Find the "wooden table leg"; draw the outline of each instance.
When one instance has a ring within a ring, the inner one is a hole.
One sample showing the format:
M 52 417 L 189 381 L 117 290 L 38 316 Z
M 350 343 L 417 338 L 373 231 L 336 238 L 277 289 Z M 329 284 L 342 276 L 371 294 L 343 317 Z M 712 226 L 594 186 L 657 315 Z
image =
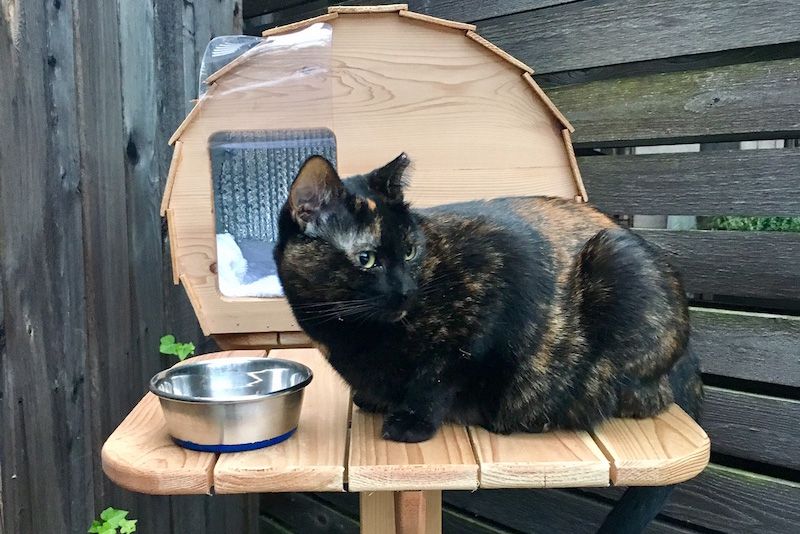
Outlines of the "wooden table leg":
M 442 534 L 442 516 L 441 491 L 404 491 L 402 492 L 365 492 L 360 494 L 361 534 Z

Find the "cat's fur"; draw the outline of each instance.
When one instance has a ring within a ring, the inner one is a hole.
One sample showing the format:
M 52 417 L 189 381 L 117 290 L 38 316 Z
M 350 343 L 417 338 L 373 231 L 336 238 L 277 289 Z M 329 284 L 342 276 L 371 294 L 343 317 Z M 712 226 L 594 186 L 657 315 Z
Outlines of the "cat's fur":
M 643 417 L 655 415 L 674 401 L 696 416 L 703 395 L 697 360 L 686 350 L 689 332 L 686 300 L 679 278 L 648 244 L 588 205 L 561 199 L 537 197 L 475 201 L 413 212 L 403 200 L 403 178 L 409 159 L 403 155 L 379 170 L 342 181 L 324 158 L 311 157 L 300 171 L 281 215 L 275 256 L 285 293 L 302 328 L 319 344 L 333 366 L 355 390 L 355 402 L 361 409 L 386 413 L 382 434 L 389 439 L 414 442 L 430 438 L 444 420 L 482 426 L 495 432 L 536 431 L 559 428 L 588 429 L 610 416 Z M 363 251 L 375 251 L 378 265 L 369 269 L 361 266 Z

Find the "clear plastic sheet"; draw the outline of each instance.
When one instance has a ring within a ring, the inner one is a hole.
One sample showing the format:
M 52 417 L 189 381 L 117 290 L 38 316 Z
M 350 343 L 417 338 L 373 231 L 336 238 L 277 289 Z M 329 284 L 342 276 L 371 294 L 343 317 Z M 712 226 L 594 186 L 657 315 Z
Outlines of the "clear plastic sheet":
M 273 256 L 274 243 L 277 239 L 277 220 L 291 184 L 301 164 L 311 155 L 320 154 L 336 164 L 336 141 L 331 129 L 330 53 L 332 30 L 328 24 L 315 24 L 305 29 L 264 39 L 244 36 L 217 37 L 208 44 L 201 67 L 200 94 L 203 99 L 230 101 L 241 107 L 241 114 L 235 114 L 224 128 L 212 134 L 209 139 L 217 241 L 217 267 L 220 292 L 227 297 L 283 297 Z M 221 76 L 211 92 L 205 80 L 234 61 L 238 64 L 227 67 L 229 72 Z

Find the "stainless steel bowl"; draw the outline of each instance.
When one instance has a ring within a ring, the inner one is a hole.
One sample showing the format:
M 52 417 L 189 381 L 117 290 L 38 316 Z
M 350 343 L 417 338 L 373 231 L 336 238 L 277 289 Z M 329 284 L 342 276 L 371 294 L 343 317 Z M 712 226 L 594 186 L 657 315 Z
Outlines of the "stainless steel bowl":
M 296 429 L 300 414 L 304 389 L 313 378 L 310 368 L 296 362 L 274 358 L 233 357 L 224 359 L 200 360 L 179 365 L 156 374 L 150 382 L 150 390 L 159 397 L 169 433 L 178 444 L 189 449 L 211 452 L 234 452 L 255 449 L 275 444 L 289 438 Z

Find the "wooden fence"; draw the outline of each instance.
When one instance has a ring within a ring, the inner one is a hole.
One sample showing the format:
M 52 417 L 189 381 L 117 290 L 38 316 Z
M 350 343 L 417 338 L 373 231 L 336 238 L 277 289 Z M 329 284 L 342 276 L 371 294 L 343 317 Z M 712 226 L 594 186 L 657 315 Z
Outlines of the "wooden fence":
M 536 69 L 535 77 L 577 129 L 573 137 L 591 202 L 614 215 L 727 215 L 800 216 L 800 67 L 800 4 L 794 1 L 582 0 L 519 0 L 500 2 L 469 0 L 408 0 L 410 10 L 476 24 L 479 33 Z M 800 463 L 798 454 L 800 401 L 800 233 L 679 230 L 640 230 L 648 239 L 665 249 L 683 274 L 689 291 L 694 295 L 692 318 L 694 343 L 703 360 L 708 395 L 704 425 L 712 439 L 712 465 L 698 478 L 680 486 L 649 531 L 666 533 L 717 532 L 796 532 L 800 521 Z M 599 490 L 518 490 L 445 493 L 445 532 L 593 532 L 621 492 L 615 489 Z M 357 532 L 357 497 L 337 494 L 267 495 L 262 500 L 262 532 Z M 244 3 L 246 33 L 324 13 L 329 2 L 249 0 Z M 698 152 L 639 155 L 630 146 L 700 143 Z M 738 150 L 742 140 L 786 139 L 770 150 Z
M 196 94 L 200 56 L 211 36 L 241 32 L 239 0 L 130 1 L 86 0 L 11 0 L 0 2 L 0 330 L 0 458 L 1 482 L 0 531 L 10 534 L 85 532 L 96 514 L 108 506 L 129 509 L 143 533 L 193 533 L 255 532 L 255 501 L 241 497 L 171 498 L 138 496 L 114 487 L 100 469 L 100 446 L 144 392 L 147 379 L 169 362 L 158 354 L 158 338 L 169 331 L 184 339 L 202 340 L 194 315 L 181 289 L 172 286 L 164 232 L 158 209 L 171 151 L 165 141 L 181 121 Z
M 253 497 L 145 497 L 114 488 L 99 469 L 100 444 L 143 393 L 146 379 L 169 362 L 157 354 L 158 336 L 171 331 L 183 339 L 201 340 L 196 320 L 182 290 L 171 286 L 166 236 L 157 209 L 169 158 L 166 141 L 195 97 L 200 55 L 211 36 L 240 32 L 242 21 L 249 32 L 319 14 L 329 2 L 300 0 L 66 1 L 6 0 L 0 3 L 0 424 L 0 527 L 4 533 L 82 532 L 106 505 L 132 510 L 142 533 L 356 532 L 358 512 L 354 494 L 273 494 L 260 500 L 260 517 Z M 618 215 L 799 215 L 800 138 L 800 5 L 794 0 L 702 1 L 566 0 L 410 0 L 411 10 L 478 24 L 479 32 L 537 69 L 536 77 L 577 128 L 574 138 L 590 196 L 603 209 Z M 712 465 L 699 478 L 680 486 L 650 532 L 795 532 L 800 521 L 800 463 L 797 452 L 800 414 L 800 319 L 800 234 L 647 230 L 647 237 L 670 251 L 696 298 L 692 319 L 696 347 L 701 353 L 709 391 L 705 425 L 713 441 Z M 446 493 L 445 532 L 592 532 L 619 494 L 617 490 L 487 491 Z M 626 147 L 653 144 L 736 142 L 755 139 L 787 139 L 784 149 L 743 151 L 731 148 L 693 153 L 634 155 Z

